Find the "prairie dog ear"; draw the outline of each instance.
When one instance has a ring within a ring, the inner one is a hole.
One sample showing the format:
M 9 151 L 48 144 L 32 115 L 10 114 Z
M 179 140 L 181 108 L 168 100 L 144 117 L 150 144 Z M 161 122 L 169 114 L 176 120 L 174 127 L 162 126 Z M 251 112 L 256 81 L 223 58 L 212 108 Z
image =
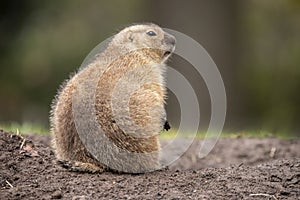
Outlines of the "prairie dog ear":
M 131 43 L 134 39 L 134 36 L 132 31 L 129 30 L 127 34 L 127 38 Z

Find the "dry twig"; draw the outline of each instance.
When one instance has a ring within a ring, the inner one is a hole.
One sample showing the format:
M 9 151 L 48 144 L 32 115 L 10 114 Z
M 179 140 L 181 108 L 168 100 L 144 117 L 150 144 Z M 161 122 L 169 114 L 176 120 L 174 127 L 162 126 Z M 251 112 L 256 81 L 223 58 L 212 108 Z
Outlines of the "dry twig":
M 258 194 L 252 194 L 248 195 L 251 197 L 252 196 L 261 196 L 273 198 L 276 200 L 278 199 L 273 195 L 261 193 L 256 193 Z
M 22 149 L 26 141 L 26 139 L 24 137 L 23 140 L 21 144 L 20 149 Z
M 9 181 L 5 180 L 8 185 L 12 188 L 13 188 L 13 186 Z

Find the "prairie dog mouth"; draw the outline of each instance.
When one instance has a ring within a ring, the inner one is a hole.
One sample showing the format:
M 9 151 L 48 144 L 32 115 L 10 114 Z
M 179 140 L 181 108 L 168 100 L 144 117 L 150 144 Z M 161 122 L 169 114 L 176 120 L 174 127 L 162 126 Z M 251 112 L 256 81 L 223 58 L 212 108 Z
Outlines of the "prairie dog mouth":
M 163 56 L 165 57 L 169 56 L 172 52 L 170 51 L 165 51 L 165 52 Z
M 175 51 L 175 45 L 171 48 L 173 49 L 169 49 L 164 52 L 163 57 L 167 58 L 168 57 Z
M 164 54 L 163 55 L 164 58 L 166 59 L 174 52 L 175 48 L 176 41 L 175 37 L 167 33 L 165 33 L 164 36 L 163 42 L 165 50 Z

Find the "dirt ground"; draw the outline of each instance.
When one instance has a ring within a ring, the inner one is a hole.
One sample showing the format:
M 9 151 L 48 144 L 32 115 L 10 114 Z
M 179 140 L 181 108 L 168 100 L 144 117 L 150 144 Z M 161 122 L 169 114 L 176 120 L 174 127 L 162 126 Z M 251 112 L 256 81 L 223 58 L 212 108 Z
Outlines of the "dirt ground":
M 14 134 L 4 132 L 0 130 L 0 199 L 71 199 L 75 200 L 100 199 L 219 199 L 300 199 L 300 139 L 285 140 L 273 138 L 258 139 L 252 138 L 220 139 L 214 149 L 207 157 L 200 159 L 196 156 L 201 140 L 195 141 L 189 150 L 177 161 L 167 169 L 150 173 L 137 175 L 106 172 L 101 174 L 94 174 L 71 172 L 57 165 L 53 151 L 49 146 L 50 138 L 43 136 L 26 136 L 22 138 Z M 168 141 L 162 141 L 163 145 Z

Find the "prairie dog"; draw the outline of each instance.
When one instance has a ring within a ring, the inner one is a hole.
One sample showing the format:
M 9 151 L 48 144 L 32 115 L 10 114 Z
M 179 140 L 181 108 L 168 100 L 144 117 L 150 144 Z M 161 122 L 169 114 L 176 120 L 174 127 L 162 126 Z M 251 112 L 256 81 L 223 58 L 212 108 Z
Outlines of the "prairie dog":
M 164 73 L 166 68 L 165 63 L 174 50 L 176 41 L 173 36 L 165 32 L 158 26 L 154 24 L 138 24 L 127 27 L 114 36 L 105 50 L 96 57 L 89 65 L 85 67 L 63 84 L 57 96 L 53 102 L 50 119 L 53 144 L 57 158 L 64 163 L 68 163 L 72 169 L 91 172 L 100 172 L 110 170 L 137 173 L 151 171 L 159 168 L 159 153 L 160 147 L 158 139 L 158 135 L 164 126 L 166 119 L 164 107 L 165 91 Z

